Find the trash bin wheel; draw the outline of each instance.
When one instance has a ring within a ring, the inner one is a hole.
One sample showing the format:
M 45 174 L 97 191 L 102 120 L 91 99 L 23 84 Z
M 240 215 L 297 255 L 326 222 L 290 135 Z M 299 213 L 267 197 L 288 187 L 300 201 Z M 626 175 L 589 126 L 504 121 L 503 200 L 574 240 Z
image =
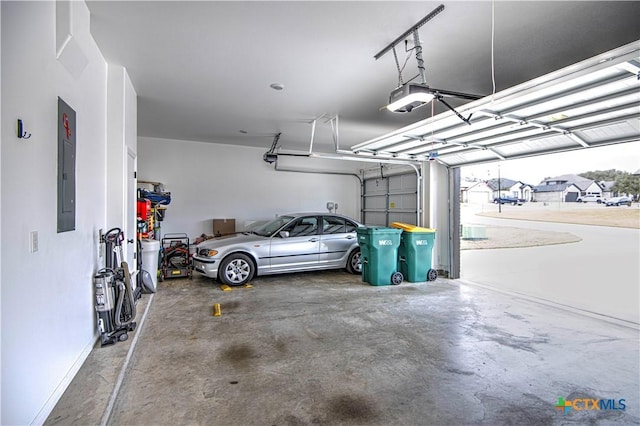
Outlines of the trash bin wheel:
M 404 278 L 402 273 L 400 272 L 396 272 L 392 274 L 391 279 L 391 284 L 394 285 L 398 285 L 402 283 Z
M 434 269 L 429 269 L 427 273 L 427 281 L 435 281 L 437 278 L 437 271 Z

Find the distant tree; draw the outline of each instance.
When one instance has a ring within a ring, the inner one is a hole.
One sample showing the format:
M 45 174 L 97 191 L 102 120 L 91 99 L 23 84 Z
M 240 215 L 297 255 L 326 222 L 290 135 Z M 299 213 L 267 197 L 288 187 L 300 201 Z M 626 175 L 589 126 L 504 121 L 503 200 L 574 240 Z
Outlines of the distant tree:
M 621 171 L 614 169 L 606 170 L 602 171 L 600 170 L 584 172 L 578 175 L 598 182 L 603 181 L 617 181 L 621 177 L 628 174 L 627 172 Z
M 640 195 L 640 176 L 635 176 L 629 173 L 625 173 L 624 175 L 620 176 L 612 187 L 613 191 L 619 194 L 622 193 L 631 195 L 637 200 Z
M 634 197 L 634 199 L 638 199 L 640 195 L 640 176 L 631 174 L 627 172 L 614 169 L 604 170 L 589 171 L 581 173 L 578 175 L 598 182 L 605 181 L 613 181 L 615 182 L 611 189 L 615 195 L 622 194 L 628 194 Z

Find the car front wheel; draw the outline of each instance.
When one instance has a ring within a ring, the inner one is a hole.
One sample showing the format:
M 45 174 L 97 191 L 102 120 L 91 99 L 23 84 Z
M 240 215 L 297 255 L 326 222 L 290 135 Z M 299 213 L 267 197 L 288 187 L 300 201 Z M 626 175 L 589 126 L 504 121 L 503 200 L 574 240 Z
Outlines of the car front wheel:
M 247 283 L 254 277 L 255 269 L 253 262 L 247 255 L 240 253 L 235 254 L 232 254 L 223 260 L 219 272 L 219 279 L 225 284 L 232 286 L 239 286 Z
M 347 263 L 347 271 L 352 274 L 362 274 L 362 268 L 361 253 L 360 249 L 355 249 L 349 256 Z

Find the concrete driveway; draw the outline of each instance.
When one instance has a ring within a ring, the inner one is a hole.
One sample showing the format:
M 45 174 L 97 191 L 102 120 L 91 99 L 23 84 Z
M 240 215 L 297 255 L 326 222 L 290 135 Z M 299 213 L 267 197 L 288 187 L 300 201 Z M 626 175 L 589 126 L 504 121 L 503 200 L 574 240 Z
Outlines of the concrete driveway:
M 577 243 L 523 248 L 467 250 L 461 252 L 461 275 L 464 280 L 470 281 L 568 306 L 574 308 L 636 324 L 640 324 L 640 265 L 640 230 L 636 229 L 490 218 L 475 215 L 478 210 L 467 206 L 462 211 L 462 223 L 471 223 L 570 233 L 583 239 Z M 484 211 L 498 208 L 494 206 L 483 206 Z M 528 208 L 522 207 L 503 206 L 503 208 Z

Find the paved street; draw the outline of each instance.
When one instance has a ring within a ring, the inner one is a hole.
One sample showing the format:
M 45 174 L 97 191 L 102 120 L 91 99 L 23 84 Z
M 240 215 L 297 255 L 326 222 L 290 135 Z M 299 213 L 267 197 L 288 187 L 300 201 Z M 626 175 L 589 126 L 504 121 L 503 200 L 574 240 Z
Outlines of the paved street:
M 635 323 L 640 323 L 640 230 L 635 229 L 489 218 L 475 215 L 476 209 L 466 206 L 462 210 L 462 224 L 471 223 L 565 232 L 569 232 L 581 237 L 582 241 L 575 243 L 525 248 L 474 250 L 461 251 L 461 277 L 466 280 L 543 299 L 575 308 Z M 497 206 L 483 206 L 484 211 L 497 210 Z M 503 208 L 523 208 L 504 205 Z

